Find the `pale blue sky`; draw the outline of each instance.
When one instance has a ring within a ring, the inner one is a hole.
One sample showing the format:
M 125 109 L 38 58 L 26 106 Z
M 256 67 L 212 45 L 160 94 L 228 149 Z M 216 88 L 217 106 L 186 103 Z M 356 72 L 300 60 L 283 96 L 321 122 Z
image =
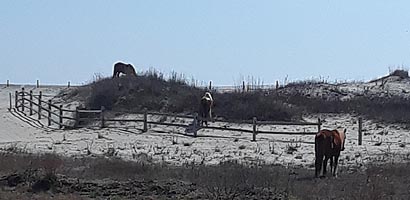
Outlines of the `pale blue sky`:
M 137 72 L 153 67 L 165 73 L 175 71 L 202 81 L 212 80 L 215 85 L 232 85 L 242 77 L 252 76 L 260 79 L 267 83 L 273 83 L 277 80 L 283 81 L 287 75 L 289 80 L 299 80 L 322 76 L 331 80 L 367 80 L 387 74 L 389 67 L 410 67 L 410 1 L 383 1 L 379 0 L 359 1 L 273 1 L 208 0 L 136 1 L 74 0 L 70 1 L 46 0 L 1 0 L 0 5 L 0 81 L 4 82 L 9 78 L 12 82 L 25 83 L 34 83 L 36 79 L 48 84 L 83 83 L 92 80 L 95 73 L 111 77 L 113 63 L 119 61 L 130 62 L 137 68 Z

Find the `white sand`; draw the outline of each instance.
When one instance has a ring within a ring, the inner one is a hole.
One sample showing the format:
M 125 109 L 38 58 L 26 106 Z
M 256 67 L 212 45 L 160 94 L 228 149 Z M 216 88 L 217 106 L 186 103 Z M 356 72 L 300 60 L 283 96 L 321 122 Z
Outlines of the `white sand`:
M 89 155 L 105 155 L 112 151 L 115 155 L 128 160 L 142 159 L 179 165 L 195 163 L 214 164 L 229 160 L 235 160 L 240 163 L 259 164 L 277 164 L 314 167 L 314 136 L 271 135 L 257 134 L 257 142 L 251 142 L 252 134 L 239 132 L 208 130 L 200 130 L 197 138 L 191 137 L 192 133 L 186 133 L 185 129 L 172 127 L 151 125 L 146 133 L 141 133 L 142 124 L 128 124 L 126 128 L 85 128 L 73 130 L 58 130 L 55 125 L 48 127 L 45 119 L 38 121 L 36 114 L 30 117 L 19 114 L 14 111 L 9 112 L 9 93 L 13 93 L 13 104 L 14 102 L 14 91 L 19 90 L 21 86 L 12 86 L 7 88 L 1 84 L 0 91 L 0 112 L 2 119 L 0 123 L 0 149 L 22 149 L 29 152 L 52 152 L 66 156 Z M 348 130 L 346 149 L 342 154 L 340 161 L 342 166 L 361 166 L 370 162 L 395 162 L 408 161 L 410 157 L 410 149 L 409 130 L 394 124 L 377 124 L 370 120 L 364 119 L 363 127 L 364 131 L 362 147 L 357 145 L 358 131 L 357 117 L 346 114 L 323 114 L 305 116 L 305 121 L 316 122 L 318 117 L 324 120 L 322 128 L 332 129 L 345 126 Z M 288 126 L 261 126 L 259 130 L 302 131 L 316 131 L 318 127 Z M 49 98 L 58 93 L 64 87 L 44 87 L 37 89 L 26 85 L 26 92 L 31 88 L 36 95 L 40 90 Z M 400 94 L 405 90 L 410 91 L 408 84 L 401 84 L 395 83 L 390 85 L 390 92 L 395 91 Z M 352 84 L 343 86 L 347 92 L 355 94 L 364 86 L 359 84 Z M 224 125 L 252 129 L 251 125 L 239 124 L 220 124 L 211 125 Z M 189 119 L 179 119 L 167 118 L 167 122 L 178 121 L 189 124 Z M 293 153 L 287 153 L 290 147 L 297 148 Z M 120 117 L 133 118 L 142 116 L 129 115 Z M 159 120 L 159 117 L 151 117 L 151 120 Z M 381 146 L 375 146 L 377 142 L 381 142 Z M 53 98 L 58 102 L 63 100 Z M 402 143 L 406 147 L 399 147 Z

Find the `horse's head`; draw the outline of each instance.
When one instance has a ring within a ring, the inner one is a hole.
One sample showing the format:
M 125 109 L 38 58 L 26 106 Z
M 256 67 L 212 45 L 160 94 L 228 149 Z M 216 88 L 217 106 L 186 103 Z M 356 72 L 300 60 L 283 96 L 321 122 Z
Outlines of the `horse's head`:
M 137 72 L 135 72 L 135 70 L 134 66 L 130 65 L 132 64 L 127 64 L 127 68 L 129 68 L 127 70 L 129 74 L 136 76 L 137 76 Z
M 342 140 L 341 152 L 342 151 L 345 149 L 345 142 L 347 133 L 347 129 L 345 128 L 344 127 L 343 131 L 340 132 L 340 136 Z
M 208 99 L 209 101 L 213 101 L 213 100 L 212 96 L 210 92 L 205 92 L 204 96 L 202 97 Z

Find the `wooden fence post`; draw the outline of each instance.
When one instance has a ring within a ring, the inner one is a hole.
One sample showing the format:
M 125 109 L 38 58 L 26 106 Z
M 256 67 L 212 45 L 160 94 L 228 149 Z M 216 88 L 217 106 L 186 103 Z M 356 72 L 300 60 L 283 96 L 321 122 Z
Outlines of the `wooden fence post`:
M 358 127 L 359 125 L 358 130 L 358 145 L 362 145 L 362 119 L 363 118 L 359 117 L 358 122 Z
M 144 112 L 144 119 L 143 119 L 144 121 L 143 124 L 144 122 L 143 127 L 143 132 L 147 132 L 148 128 L 147 123 L 147 110 L 145 107 Z
M 212 88 L 212 81 L 209 81 L 209 89 L 211 92 Z
M 243 81 L 242 88 L 242 92 L 245 92 L 245 81 Z
M 70 88 L 70 81 L 68 81 L 68 88 Z
M 9 111 L 11 111 L 12 107 L 12 95 L 13 94 L 9 93 L 10 104 Z
M 321 130 L 321 120 L 322 119 L 318 118 L 318 134 Z
M 278 90 L 279 86 L 279 82 L 277 80 L 276 82 L 276 90 Z
M 7 80 L 6 86 L 9 87 L 9 80 Z
M 31 89 L 30 91 L 30 95 L 29 93 L 30 97 L 30 103 L 29 101 L 30 105 L 29 108 L 30 106 L 30 117 L 33 113 L 33 107 L 32 109 L 33 105 L 33 93 Z
M 194 118 L 193 129 L 194 137 L 197 137 L 197 130 L 199 125 L 198 124 L 198 113 L 196 113 L 194 114 Z
M 60 105 L 59 108 L 59 129 L 62 129 L 63 117 L 63 110 L 62 109 L 63 105 Z
M 38 98 L 38 117 L 39 121 L 41 118 L 41 114 L 42 106 L 41 107 L 42 102 L 41 101 L 42 97 L 42 93 L 40 90 Z
M 24 112 L 24 99 L 25 97 L 24 88 L 23 86 L 21 93 L 22 93 L 22 97 L 21 102 L 22 112 Z
M 104 106 L 101 106 L 101 128 L 104 128 L 105 126 L 104 116 L 105 108 Z
M 36 88 L 39 88 L 40 87 L 39 82 L 39 80 L 37 80 L 36 83 Z
M 51 100 L 48 100 L 48 126 L 51 126 L 51 108 L 52 110 L 51 104 Z
M 18 91 L 15 91 L 15 107 L 18 112 Z
M 77 128 L 79 124 L 79 110 L 78 112 L 79 108 L 77 105 L 75 113 L 75 121 L 74 128 Z
M 255 117 L 253 117 L 253 137 L 252 141 L 256 141 L 256 137 L 257 131 L 256 127 L 257 123 L 257 118 Z

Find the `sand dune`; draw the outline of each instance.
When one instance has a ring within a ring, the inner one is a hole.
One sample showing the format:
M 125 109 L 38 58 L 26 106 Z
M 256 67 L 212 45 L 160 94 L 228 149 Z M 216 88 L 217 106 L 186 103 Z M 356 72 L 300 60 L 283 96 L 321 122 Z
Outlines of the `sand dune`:
M 257 134 L 257 142 L 251 142 L 252 134 L 231 131 L 199 130 L 197 139 L 193 137 L 182 128 L 154 125 L 150 126 L 148 132 L 141 132 L 142 124 L 135 123 L 123 128 L 84 128 L 72 130 L 60 130 L 55 126 L 47 127 L 45 119 L 38 121 L 35 116 L 28 116 L 14 110 L 9 111 L 9 93 L 12 93 L 14 100 L 14 91 L 18 90 L 23 86 L 16 86 L 6 87 L 2 85 L 0 91 L 0 112 L 2 119 L 0 123 L 0 147 L 4 150 L 20 149 L 30 152 L 52 152 L 68 156 L 88 156 L 97 155 L 116 156 L 128 160 L 142 160 L 180 165 L 189 163 L 204 164 L 217 164 L 224 161 L 234 160 L 240 163 L 255 164 L 281 164 L 287 166 L 303 166 L 313 168 L 314 160 L 314 136 L 271 135 Z M 343 152 L 340 161 L 342 167 L 361 166 L 369 162 L 400 162 L 410 159 L 409 130 L 399 125 L 393 124 L 380 124 L 367 119 L 363 119 L 364 133 L 362 146 L 357 145 L 358 132 L 357 117 L 347 114 L 317 114 L 303 116 L 306 121 L 315 122 L 319 116 L 324 121 L 322 127 L 331 129 L 339 127 L 346 127 L 348 131 L 345 151 Z M 38 89 L 25 86 L 27 91 L 32 89 L 35 94 L 41 91 L 54 101 L 64 103 L 60 98 L 54 98 L 65 87 L 50 87 L 44 86 Z M 260 126 L 259 130 L 298 131 L 316 131 L 318 127 L 284 126 Z M 216 123 L 214 125 L 253 129 L 249 125 Z M 118 118 L 136 118 L 141 116 L 134 115 L 118 116 Z M 357 85 L 345 86 L 347 90 L 352 90 Z M 150 120 L 159 120 L 158 117 L 152 116 Z M 176 119 L 187 123 L 187 119 Z M 168 118 L 169 123 L 175 119 Z M 400 84 L 400 92 L 404 86 Z

